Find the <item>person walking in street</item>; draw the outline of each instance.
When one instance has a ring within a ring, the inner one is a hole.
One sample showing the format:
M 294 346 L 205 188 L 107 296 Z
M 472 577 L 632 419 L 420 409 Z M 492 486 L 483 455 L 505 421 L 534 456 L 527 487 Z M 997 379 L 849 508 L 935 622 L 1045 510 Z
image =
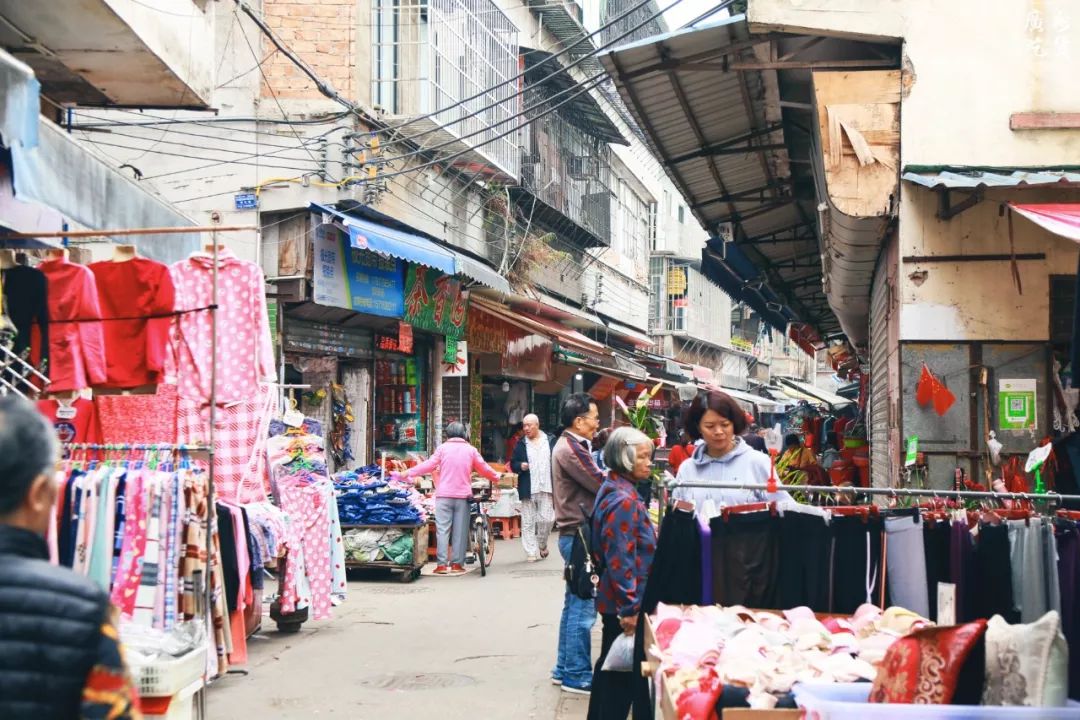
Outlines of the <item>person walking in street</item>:
M 562 408 L 561 419 L 565 429 L 552 451 L 552 471 L 556 519 L 559 529 L 559 550 L 565 564 L 570 564 L 575 531 L 585 523 L 582 505 L 587 513 L 594 507 L 596 495 L 604 479 L 603 473 L 592 458 L 591 440 L 599 426 L 599 412 L 595 401 L 585 393 L 569 395 Z M 591 692 L 592 667 L 591 660 L 591 631 L 596 619 L 595 600 L 578 598 L 567 583 L 560 625 L 557 661 L 551 680 L 566 692 L 584 694 Z
M 0 718 L 7 720 L 69 720 L 73 718 L 112 718 L 127 720 L 141 718 L 136 691 L 127 668 L 118 636 L 115 611 L 106 592 L 90 579 L 50 563 L 46 539 L 58 487 L 53 470 L 59 454 L 55 432 L 29 401 L 12 395 L 0 398 L 0 633 Z
M 514 448 L 511 461 L 511 468 L 518 476 L 518 490 L 522 505 L 522 519 L 521 538 L 529 563 L 549 557 L 548 540 L 555 520 L 552 493 L 551 460 L 552 440 L 539 428 L 539 418 L 534 414 L 527 414 L 523 419 L 523 435 Z
M 633 700 L 637 671 L 603 671 L 602 667 L 615 640 L 622 634 L 633 636 L 636 630 L 645 585 L 651 566 L 656 544 L 656 536 L 648 512 L 637 491 L 637 485 L 650 477 L 655 446 L 647 435 L 632 427 L 621 427 L 613 431 L 604 449 L 605 461 L 609 473 L 597 496 L 592 523 L 592 537 L 597 538 L 603 571 L 600 575 L 596 605 L 602 619 L 602 639 L 600 656 L 594 668 L 588 720 L 626 720 Z
M 435 514 L 437 538 L 437 565 L 434 573 L 440 575 L 463 574 L 466 550 L 468 545 L 470 512 L 469 505 L 473 496 L 471 480 L 473 470 L 492 481 L 499 480 L 499 474 L 481 456 L 478 450 L 469 444 L 467 428 L 461 422 L 451 422 L 444 431 L 447 440 L 438 447 L 429 459 L 401 474 L 405 478 L 410 479 L 439 470 L 435 491 Z M 449 546 L 453 546 L 453 561 L 448 565 Z

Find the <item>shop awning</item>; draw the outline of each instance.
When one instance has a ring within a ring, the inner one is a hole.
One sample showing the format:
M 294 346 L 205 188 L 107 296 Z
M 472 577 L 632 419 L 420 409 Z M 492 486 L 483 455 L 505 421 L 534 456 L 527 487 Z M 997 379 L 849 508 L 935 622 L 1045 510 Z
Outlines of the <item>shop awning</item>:
M 613 334 L 618 335 L 630 341 L 636 346 L 640 348 L 648 348 L 654 346 L 654 341 L 648 335 L 628 326 L 622 324 L 615 321 L 609 321 L 607 324 L 608 330 Z
M 743 408 L 751 412 L 765 412 L 770 413 L 783 411 L 784 405 L 771 399 L 743 391 L 713 384 L 706 384 L 705 387 L 710 390 L 718 391 L 728 395 L 740 403 Z M 753 408 L 747 408 L 746 404 L 751 404 Z
M 353 248 L 370 250 L 385 255 L 435 269 L 450 275 L 463 275 L 500 292 L 511 292 L 508 281 L 481 261 L 444 246 L 418 233 L 380 223 L 318 203 L 310 203 L 310 209 L 333 217 L 340 221 L 347 231 Z
M 852 400 L 848 399 L 806 383 L 788 378 L 777 378 L 784 387 L 785 393 L 790 388 L 805 396 L 809 397 L 811 401 L 824 403 L 834 409 L 853 404 Z
M 1080 243 L 1080 204 L 1073 203 L 1045 204 L 1025 204 L 1009 203 L 1011 209 L 1050 232 L 1073 241 Z
M 543 335 L 551 338 L 565 347 L 569 347 L 592 353 L 609 354 L 606 347 L 575 331 L 560 326 L 554 322 L 538 316 L 521 313 L 507 306 L 499 304 L 479 295 L 472 295 L 471 300 L 472 306 L 507 323 L 532 333 Z
M 1073 170 L 1052 169 L 988 168 L 983 169 L 959 167 L 935 166 L 910 166 L 905 166 L 902 176 L 904 181 L 935 190 L 976 190 L 990 188 L 1002 188 L 1080 184 L 1080 172 Z

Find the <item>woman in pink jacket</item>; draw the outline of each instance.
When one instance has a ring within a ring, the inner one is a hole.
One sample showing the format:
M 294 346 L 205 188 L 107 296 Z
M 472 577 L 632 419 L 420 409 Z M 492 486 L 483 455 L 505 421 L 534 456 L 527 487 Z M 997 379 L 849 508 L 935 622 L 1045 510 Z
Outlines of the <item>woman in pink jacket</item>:
M 478 450 L 468 443 L 466 426 L 459 422 L 452 422 L 445 429 L 446 441 L 440 445 L 428 460 L 408 470 L 403 477 L 412 478 L 438 470 L 439 476 L 436 486 L 437 567 L 434 574 L 461 574 L 465 572 L 463 565 L 468 544 L 469 516 L 469 504 L 472 497 L 471 477 L 473 470 L 494 482 L 500 475 L 481 456 Z M 453 563 L 448 567 L 448 543 L 453 545 Z

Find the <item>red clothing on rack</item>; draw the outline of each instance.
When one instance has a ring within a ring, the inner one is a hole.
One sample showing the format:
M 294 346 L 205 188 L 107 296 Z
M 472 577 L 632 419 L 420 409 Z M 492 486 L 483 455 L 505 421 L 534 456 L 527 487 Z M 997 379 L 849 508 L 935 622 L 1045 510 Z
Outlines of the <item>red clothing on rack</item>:
M 37 404 L 38 410 L 53 424 L 61 443 L 84 443 L 97 444 L 101 442 L 101 433 L 96 405 L 90 400 L 80 397 L 69 403 L 62 404 L 58 399 L 39 400 Z M 65 408 L 66 412 L 60 409 Z
M 101 384 L 106 381 L 106 369 L 104 337 L 100 322 L 64 322 L 75 320 L 98 320 L 101 316 L 94 274 L 87 267 L 62 259 L 43 261 L 38 268 L 46 277 L 48 285 L 48 310 L 51 323 L 48 340 L 49 367 L 46 375 L 52 380 L 47 389 L 51 392 L 64 392 Z M 37 367 L 41 357 L 41 336 L 36 324 L 31 331 L 31 362 Z
M 89 266 L 97 281 L 97 290 L 103 319 L 172 314 L 175 304 L 175 290 L 168 266 L 146 258 L 136 257 L 122 262 L 108 261 L 93 263 Z M 162 382 L 172 317 L 103 322 L 107 365 L 107 388 L 129 388 Z

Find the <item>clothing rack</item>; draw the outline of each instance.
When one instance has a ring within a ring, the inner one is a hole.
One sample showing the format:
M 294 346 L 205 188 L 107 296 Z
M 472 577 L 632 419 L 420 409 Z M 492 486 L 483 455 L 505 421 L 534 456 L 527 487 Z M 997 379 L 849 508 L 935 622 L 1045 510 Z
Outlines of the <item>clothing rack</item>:
M 1027 493 L 957 490 L 945 490 L 910 488 L 848 487 L 777 484 L 771 492 L 785 491 L 790 492 L 807 492 L 829 494 L 848 494 L 881 495 L 892 497 L 929 497 L 933 498 L 952 497 L 966 499 L 992 499 L 1054 502 L 1071 501 L 1080 501 L 1080 495 L 1066 495 L 1055 493 Z M 760 483 L 748 484 L 731 482 L 707 483 L 676 483 L 668 489 L 680 487 L 710 489 L 710 488 L 770 492 L 768 485 Z
M 76 450 L 100 450 L 104 451 L 117 450 L 158 451 L 168 451 L 198 453 L 210 452 L 210 446 L 206 445 L 162 444 L 108 444 L 86 443 L 64 443 L 62 448 Z

